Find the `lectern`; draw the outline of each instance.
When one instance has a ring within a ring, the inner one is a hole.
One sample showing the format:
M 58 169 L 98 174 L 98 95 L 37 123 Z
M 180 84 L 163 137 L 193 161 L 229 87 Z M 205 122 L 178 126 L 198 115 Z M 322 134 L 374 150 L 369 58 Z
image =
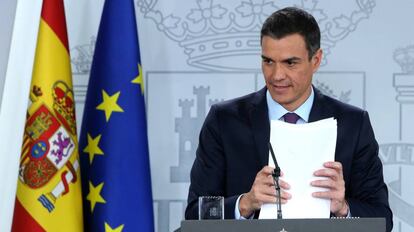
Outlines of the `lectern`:
M 332 218 L 330 219 L 282 219 L 276 220 L 272 219 L 256 220 L 186 220 L 181 222 L 181 228 L 175 231 L 188 232 L 227 232 L 231 231 L 240 232 L 252 232 L 250 231 L 259 232 L 385 232 L 386 225 L 384 218 Z

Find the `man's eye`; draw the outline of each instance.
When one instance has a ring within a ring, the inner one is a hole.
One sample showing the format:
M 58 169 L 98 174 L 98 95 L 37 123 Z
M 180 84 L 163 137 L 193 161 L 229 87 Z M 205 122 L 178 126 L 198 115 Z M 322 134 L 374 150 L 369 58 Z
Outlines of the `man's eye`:
M 297 62 L 288 60 L 287 62 L 286 60 L 286 64 L 290 67 L 292 67 L 297 64 Z
M 272 60 L 268 59 L 263 59 L 263 62 L 266 64 L 271 64 L 274 62 Z

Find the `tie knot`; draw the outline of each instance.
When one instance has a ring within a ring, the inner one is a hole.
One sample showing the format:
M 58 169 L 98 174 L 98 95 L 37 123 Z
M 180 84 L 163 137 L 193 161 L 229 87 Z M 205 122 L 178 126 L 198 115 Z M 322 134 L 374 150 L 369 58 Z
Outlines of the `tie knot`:
M 296 124 L 297 120 L 298 122 L 299 116 L 295 113 L 287 113 L 282 117 L 284 117 L 284 121 L 288 123 Z

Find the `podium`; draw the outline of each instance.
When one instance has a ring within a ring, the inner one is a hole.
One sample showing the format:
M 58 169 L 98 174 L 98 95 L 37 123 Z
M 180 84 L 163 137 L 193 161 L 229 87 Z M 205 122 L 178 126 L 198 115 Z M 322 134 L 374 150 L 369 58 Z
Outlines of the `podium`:
M 385 218 L 343 218 L 339 219 L 333 218 L 331 219 L 283 219 L 277 220 L 273 219 L 253 220 L 185 220 L 181 222 L 181 228 L 175 231 L 188 232 L 231 232 L 229 231 L 246 232 L 250 231 L 259 232 L 385 232 L 386 229 Z

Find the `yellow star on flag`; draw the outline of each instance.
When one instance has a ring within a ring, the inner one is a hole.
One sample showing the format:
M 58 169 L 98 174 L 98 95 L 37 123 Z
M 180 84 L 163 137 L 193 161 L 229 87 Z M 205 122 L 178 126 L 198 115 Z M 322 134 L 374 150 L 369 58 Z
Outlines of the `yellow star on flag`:
M 101 138 L 101 135 L 96 136 L 98 137 L 92 138 L 90 134 L 88 132 L 87 137 L 88 143 L 86 147 L 84 148 L 83 152 L 88 153 L 89 153 L 89 157 L 90 163 L 91 165 L 95 155 L 102 155 L 104 154 L 102 150 L 99 147 L 99 142 Z
M 142 72 L 142 68 L 140 64 L 138 64 L 138 68 L 139 72 L 137 77 L 134 79 L 133 79 L 131 83 L 138 84 L 140 85 L 141 89 L 141 93 L 143 96 L 144 92 L 144 85 Z
M 105 232 L 122 232 L 124 225 L 124 224 L 121 225 L 116 228 L 114 228 L 114 229 L 110 227 L 108 223 L 105 222 Z
M 98 203 L 106 203 L 105 199 L 102 198 L 101 193 L 102 187 L 103 189 L 104 182 L 100 183 L 98 186 L 94 187 L 91 181 L 89 181 L 89 193 L 87 196 L 87 200 L 89 200 L 91 204 L 91 211 L 92 213 L 97 202 Z
M 103 100 L 103 102 L 99 105 L 96 108 L 96 109 L 101 110 L 105 112 L 106 120 L 108 122 L 110 117 L 113 112 L 124 112 L 122 108 L 117 104 L 118 99 L 120 95 L 120 91 L 110 96 L 109 96 L 105 90 L 102 90 Z

